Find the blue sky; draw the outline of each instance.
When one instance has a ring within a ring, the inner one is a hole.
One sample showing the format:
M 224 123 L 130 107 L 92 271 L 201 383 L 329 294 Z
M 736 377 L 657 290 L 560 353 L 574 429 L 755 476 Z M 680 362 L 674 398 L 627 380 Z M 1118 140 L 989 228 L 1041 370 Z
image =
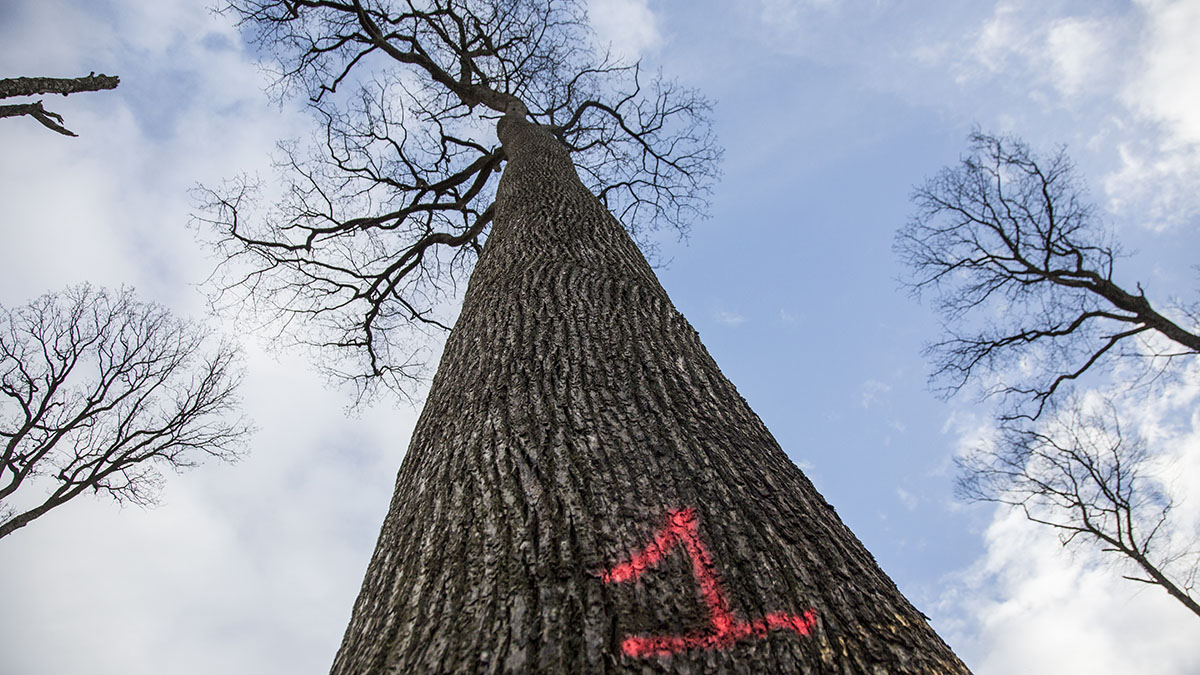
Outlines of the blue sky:
M 939 334 L 936 316 L 899 290 L 891 237 L 909 215 L 911 186 L 958 159 L 972 127 L 1019 134 L 1039 149 L 1065 143 L 1131 257 L 1118 277 L 1144 283 L 1151 298 L 1195 297 L 1200 203 L 1200 47 L 1200 2 L 1000 2 L 953 3 L 840 0 L 749 0 L 740 3 L 637 0 L 592 0 L 593 20 L 603 39 L 701 90 L 716 103 L 713 119 L 727 154 L 708 220 L 695 224 L 687 243 L 664 239 L 661 280 L 730 379 L 881 564 L 976 673 L 1124 673 L 1154 664 L 1154 673 L 1182 673 L 1200 670 L 1200 626 L 1158 590 L 1134 587 L 1085 552 L 1064 552 L 1054 538 L 1001 511 L 954 502 L 952 456 L 986 426 L 989 409 L 966 396 L 945 403 L 927 391 L 921 345 Z M 236 466 L 208 465 L 169 480 L 161 507 L 141 512 L 98 500 L 75 503 L 0 542 L 0 651 L 16 673 L 325 673 L 361 580 L 417 410 L 382 403 L 346 416 L 347 394 L 328 390 L 296 354 L 270 355 L 250 338 L 245 403 L 260 428 L 249 457 Z M 189 230 L 189 187 L 243 172 L 268 176 L 274 141 L 308 134 L 307 119 L 293 105 L 275 106 L 261 93 L 266 79 L 226 18 L 207 13 L 204 2 L 18 0 L 0 6 L 0 59 L 5 75 L 79 76 L 93 71 L 122 76 L 117 91 L 46 100 L 81 137 L 62 138 L 23 118 L 0 123 L 0 183 L 6 207 L 0 261 L 0 302 L 11 305 L 76 281 L 130 285 L 183 313 L 202 314 L 201 283 L 212 264 Z M 1172 447 L 1200 449 L 1197 380 L 1192 377 L 1148 404 L 1144 424 Z M 1180 485 L 1195 484 L 1200 465 L 1181 454 Z

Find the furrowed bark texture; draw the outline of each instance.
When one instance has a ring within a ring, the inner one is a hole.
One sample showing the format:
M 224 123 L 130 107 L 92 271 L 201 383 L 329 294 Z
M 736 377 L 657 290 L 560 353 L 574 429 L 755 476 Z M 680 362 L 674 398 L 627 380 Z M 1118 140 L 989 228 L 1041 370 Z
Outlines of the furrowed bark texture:
M 338 674 L 488 672 L 964 673 L 968 671 L 908 602 L 781 448 L 709 356 L 694 330 L 672 304 L 632 239 L 580 182 L 568 155 L 548 131 L 511 115 L 500 122 L 500 136 L 509 160 L 500 184 L 494 228 L 475 271 L 397 481 L 395 494 L 332 672 Z M 600 572 L 630 561 L 662 532 L 669 512 L 694 508 L 696 531 L 733 616 L 745 623 L 783 614 L 816 617 L 809 631 L 762 629 L 752 635 L 700 644 L 715 624 L 692 547 L 660 547 L 660 561 L 642 563 L 638 578 L 617 583 Z M 667 655 L 631 656 L 624 651 L 626 637 L 700 636 Z

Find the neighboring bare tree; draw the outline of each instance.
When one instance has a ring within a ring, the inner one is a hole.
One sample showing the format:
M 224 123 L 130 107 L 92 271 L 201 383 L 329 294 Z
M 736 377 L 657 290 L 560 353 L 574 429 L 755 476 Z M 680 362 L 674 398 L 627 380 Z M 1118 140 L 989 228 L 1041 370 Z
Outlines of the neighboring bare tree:
M 246 262 L 245 289 L 292 316 L 317 319 L 315 343 L 360 355 L 358 375 L 404 383 L 408 356 L 392 349 L 399 327 L 439 320 L 430 310 L 457 273 L 475 263 L 462 305 L 395 484 L 395 493 L 333 668 L 337 674 L 448 672 L 655 672 L 966 673 L 965 669 L 781 448 L 719 369 L 668 297 L 631 236 L 658 226 L 681 228 L 700 209 L 716 155 L 701 98 L 666 82 L 642 83 L 638 69 L 594 56 L 580 3 L 539 0 L 434 0 L 390 3 L 340 0 L 236 0 L 233 5 L 263 50 L 277 55 L 285 83 L 309 95 L 323 128 L 319 158 L 286 152 L 291 181 L 280 206 L 255 219 L 245 184 L 206 195 L 225 252 Z
M 0 538 L 7 535 L 84 492 L 104 493 L 122 503 L 154 504 L 162 480 L 159 468 L 180 470 L 195 465 L 203 456 L 234 460 L 249 428 L 236 414 L 237 351 L 227 342 L 206 351 L 207 332 L 194 323 L 177 319 L 161 306 L 138 302 L 129 290 L 113 293 L 85 285 L 46 295 L 17 309 L 0 308 Z M 49 484 L 48 496 L 33 497 L 29 488 Z
M 1165 367 L 1173 358 L 1200 353 L 1200 331 L 1181 326 L 1152 307 L 1140 283 L 1135 294 L 1114 280 L 1114 262 L 1120 251 L 1098 219 L 1063 150 L 1041 161 L 1018 139 L 994 137 L 977 132 L 971 136 L 972 152 L 957 168 L 947 168 L 915 190 L 916 217 L 898 234 L 897 249 L 912 274 L 905 283 L 917 293 L 934 292 L 950 338 L 931 345 L 935 385 L 952 395 L 972 379 L 991 374 L 1011 375 L 1008 367 L 1018 365 L 1032 374 L 987 385 L 987 394 L 999 394 L 1007 404 L 1004 419 L 1036 419 L 1054 394 L 1093 368 L 1111 365 L 1115 357 L 1136 355 L 1159 357 L 1156 367 Z M 1144 351 L 1149 342 L 1130 339 L 1155 334 L 1171 346 L 1151 354 Z
M 1196 572 L 1194 565 L 1177 580 L 1169 572 L 1181 558 L 1200 556 L 1200 543 L 1168 553 L 1162 540 L 1172 502 L 1156 482 L 1139 474 L 1150 453 L 1138 437 L 1122 433 L 1114 405 L 1099 412 L 1083 410 L 1069 391 L 1087 372 L 1098 378 L 1118 364 L 1128 364 L 1134 380 L 1174 373 L 1178 361 L 1200 354 L 1195 308 L 1180 312 L 1193 323 L 1182 326 L 1153 307 L 1139 283 L 1134 294 L 1114 280 L 1114 265 L 1120 250 L 1099 221 L 1063 149 L 1046 159 L 1037 158 L 1022 141 L 975 132 L 971 137 L 972 153 L 915 190 L 916 216 L 898 235 L 897 248 L 911 274 L 906 284 L 918 294 L 933 291 L 949 337 L 927 347 L 935 368 L 930 381 L 951 396 L 971 382 L 1001 399 L 997 438 L 960 458 L 960 495 L 970 500 L 1004 503 L 1022 508 L 1029 519 L 1065 532 L 1064 544 L 1082 534 L 1141 569 L 1148 578 L 1135 579 L 1161 586 L 1193 612 L 1200 613 L 1190 593 Z
M 1105 552 L 1117 554 L 1136 566 L 1143 576 L 1124 576 L 1131 580 L 1159 586 L 1199 617 L 1200 606 L 1192 594 L 1196 580 L 1200 543 L 1193 538 L 1179 546 L 1169 542 L 1169 515 L 1175 503 L 1156 478 L 1147 474 L 1147 466 L 1154 456 L 1139 435 L 1122 430 L 1115 406 L 1109 400 L 1086 411 L 1083 404 L 1074 400 L 1061 413 L 1053 415 L 1035 430 L 1006 426 L 993 445 L 977 447 L 957 461 L 962 472 L 958 494 L 968 500 L 1006 504 L 1021 509 L 1029 520 L 1059 530 L 1064 546 L 1081 537 L 1094 542 Z
M 0 79 L 0 99 L 19 96 L 35 96 L 41 94 L 59 94 L 66 96 L 73 93 L 89 92 L 117 88 L 120 79 L 114 76 L 96 75 L 94 72 L 85 77 L 67 78 L 24 77 Z M 63 116 L 45 109 L 40 100 L 33 103 L 0 105 L 0 118 L 29 115 L 46 127 L 58 133 L 73 137 L 78 135 L 62 126 Z

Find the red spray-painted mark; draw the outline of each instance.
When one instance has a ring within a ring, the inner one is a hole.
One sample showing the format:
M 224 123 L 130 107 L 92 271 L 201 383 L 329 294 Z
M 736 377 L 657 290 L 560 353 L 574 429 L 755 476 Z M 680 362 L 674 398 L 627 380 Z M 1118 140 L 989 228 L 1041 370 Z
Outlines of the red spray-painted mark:
M 762 640 L 771 629 L 791 630 L 802 636 L 808 635 L 815 624 L 816 614 L 811 608 L 800 615 L 773 613 L 755 621 L 747 622 L 739 620 L 731 610 L 725 590 L 717 575 L 711 554 L 700 537 L 697 517 L 692 507 L 668 512 L 666 526 L 643 549 L 632 556 L 630 561 L 598 573 L 604 583 L 618 583 L 636 579 L 647 570 L 656 566 L 678 544 L 682 543 L 692 563 L 692 569 L 710 616 L 710 630 L 679 636 L 628 636 L 622 642 L 622 652 L 631 657 L 666 656 L 689 649 L 723 649 L 751 636 Z

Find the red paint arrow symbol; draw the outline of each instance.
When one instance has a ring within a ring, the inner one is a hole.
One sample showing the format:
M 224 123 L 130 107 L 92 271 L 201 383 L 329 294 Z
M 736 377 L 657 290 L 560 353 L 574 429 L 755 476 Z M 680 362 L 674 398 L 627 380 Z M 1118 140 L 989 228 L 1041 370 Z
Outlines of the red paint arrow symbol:
M 676 545 L 682 544 L 691 561 L 693 573 L 711 618 L 708 631 L 676 636 L 627 636 L 622 643 L 622 652 L 631 657 L 666 656 L 689 649 L 724 649 L 741 640 L 753 637 L 762 640 L 770 630 L 791 630 L 802 636 L 808 635 L 816 623 L 816 612 L 810 608 L 801 615 L 773 613 L 755 621 L 747 622 L 739 620 L 731 609 L 711 555 L 700 536 L 698 519 L 693 508 L 669 511 L 666 524 L 645 547 L 632 555 L 629 561 L 598 573 L 604 583 L 617 583 L 635 580 L 648 570 L 656 567 Z

